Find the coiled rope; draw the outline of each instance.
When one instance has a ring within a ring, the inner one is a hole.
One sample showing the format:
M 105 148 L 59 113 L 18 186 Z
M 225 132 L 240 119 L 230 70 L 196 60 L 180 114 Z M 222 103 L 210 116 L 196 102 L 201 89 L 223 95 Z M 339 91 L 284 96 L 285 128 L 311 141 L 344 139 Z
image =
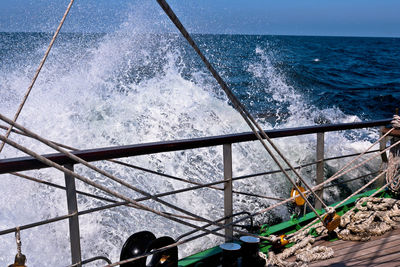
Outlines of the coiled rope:
M 386 182 L 390 182 L 389 189 L 393 192 L 397 194 L 399 193 L 400 189 L 400 179 L 395 175 L 400 166 L 400 149 L 399 147 L 395 147 L 391 149 L 390 148 L 388 161 L 387 165 L 387 169 L 388 171 L 386 175 Z M 396 115 L 394 115 L 392 120 L 391 123 L 393 127 L 392 129 L 400 129 L 400 116 Z M 398 141 L 396 140 L 400 140 L 398 137 L 393 137 L 391 141 L 392 143 Z
M 323 246 L 318 246 L 312 247 L 312 245 L 315 241 L 315 238 L 308 236 L 302 240 L 291 247 L 286 249 L 282 252 L 278 254 L 272 251 L 268 251 L 268 258 L 264 253 L 259 253 L 260 256 L 266 260 L 266 266 L 270 267 L 274 266 L 283 267 L 305 267 L 310 262 L 328 259 L 333 257 L 334 253 L 333 249 Z M 286 259 L 294 255 L 296 256 L 296 262 L 286 261 Z
M 379 236 L 395 228 L 398 222 L 400 222 L 400 201 L 395 199 L 387 198 L 364 197 L 358 200 L 355 207 L 356 207 L 357 211 L 353 209 L 345 214 L 342 218 L 340 226 L 341 230 L 337 231 L 338 237 L 343 240 L 360 241 L 367 241 L 373 236 Z

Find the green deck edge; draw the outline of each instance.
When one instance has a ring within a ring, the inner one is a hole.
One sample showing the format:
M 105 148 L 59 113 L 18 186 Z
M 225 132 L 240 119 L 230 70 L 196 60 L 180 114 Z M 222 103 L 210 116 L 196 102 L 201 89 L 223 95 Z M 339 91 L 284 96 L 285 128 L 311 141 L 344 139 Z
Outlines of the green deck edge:
M 187 266 L 193 266 L 198 263 L 200 262 L 204 262 L 206 260 L 204 259 L 210 260 L 215 257 L 218 257 L 222 251 L 222 249 L 218 246 L 217 246 L 195 254 L 182 259 L 178 261 L 178 266 L 186 267 Z
M 278 235 L 283 234 L 289 234 L 294 232 L 300 229 L 317 217 L 312 211 L 304 216 L 298 219 L 294 218 L 288 221 L 283 222 L 275 225 L 269 226 L 266 224 L 261 227 L 261 236 L 268 236 L 272 234 Z M 178 266 L 183 267 L 195 266 L 201 262 L 205 264 L 210 261 L 214 261 L 215 258 L 219 257 L 222 250 L 217 246 L 206 250 L 192 255 L 179 260 Z M 370 196 L 374 193 L 380 189 L 374 189 L 363 193 L 359 194 L 352 197 L 347 201 L 342 204 L 336 208 L 338 214 L 342 215 L 347 212 L 350 208 L 354 206 L 356 200 L 362 197 L 366 197 Z M 384 190 L 378 195 L 381 197 L 388 198 L 392 198 L 388 191 Z M 260 251 L 266 253 L 270 246 L 265 246 L 261 245 Z M 317 210 L 318 214 L 322 214 L 326 211 L 323 209 L 321 210 Z M 329 206 L 334 206 L 341 202 L 337 202 Z

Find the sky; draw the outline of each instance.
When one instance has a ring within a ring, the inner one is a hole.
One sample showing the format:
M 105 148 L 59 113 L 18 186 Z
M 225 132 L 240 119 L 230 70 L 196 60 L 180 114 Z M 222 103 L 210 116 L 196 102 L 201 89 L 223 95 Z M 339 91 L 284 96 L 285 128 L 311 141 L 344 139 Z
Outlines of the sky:
M 400 0 L 169 0 L 168 2 L 189 31 L 193 33 L 252 34 L 305 35 L 335 36 L 400 37 Z M 175 30 L 155 0 L 76 0 L 63 30 L 67 32 L 112 32 L 127 23 L 140 23 L 143 32 L 170 32 Z M 0 32 L 53 32 L 57 26 L 70 0 L 0 0 Z

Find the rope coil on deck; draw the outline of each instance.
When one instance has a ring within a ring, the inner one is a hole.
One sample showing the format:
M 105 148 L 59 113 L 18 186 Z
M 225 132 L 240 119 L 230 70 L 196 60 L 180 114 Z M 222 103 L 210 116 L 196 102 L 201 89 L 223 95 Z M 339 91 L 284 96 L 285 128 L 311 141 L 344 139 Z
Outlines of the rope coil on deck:
M 356 206 L 357 212 L 352 210 L 343 215 L 340 226 L 341 230 L 337 231 L 338 237 L 343 240 L 360 241 L 368 241 L 373 236 L 379 236 L 395 228 L 397 223 L 395 222 L 400 222 L 400 201 L 395 199 L 387 198 L 364 197 L 357 201 Z
M 343 240 L 354 241 L 368 241 L 373 236 L 379 236 L 394 229 L 400 220 L 400 200 L 388 198 L 380 198 L 371 196 L 358 199 L 355 208 L 344 214 L 341 218 L 339 228 L 334 230 L 339 238 Z M 281 267 L 285 266 L 296 267 L 300 266 L 305 267 L 309 262 L 327 259 L 333 257 L 334 253 L 332 249 L 324 246 L 319 246 L 311 247 L 315 240 L 315 238 L 309 235 L 310 231 L 303 230 L 298 232 L 288 240 L 296 244 L 291 247 L 286 249 L 278 255 L 270 251 L 267 258 L 263 256 L 267 261 L 266 266 L 276 266 Z M 319 236 L 328 234 L 328 230 L 324 226 L 321 221 L 313 226 L 316 234 Z M 296 254 L 296 262 L 284 261 L 288 258 Z
M 275 252 L 271 251 L 268 252 L 268 259 L 265 254 L 261 253 L 260 254 L 266 261 L 266 266 L 270 267 L 274 266 L 283 267 L 306 267 L 309 262 L 327 259 L 332 258 L 334 253 L 332 249 L 324 246 L 320 246 L 312 247 L 312 245 L 315 241 L 315 237 L 308 236 L 303 239 L 291 247 L 286 249 L 282 253 L 276 254 Z M 295 262 L 286 261 L 286 259 L 294 255 L 297 257 Z

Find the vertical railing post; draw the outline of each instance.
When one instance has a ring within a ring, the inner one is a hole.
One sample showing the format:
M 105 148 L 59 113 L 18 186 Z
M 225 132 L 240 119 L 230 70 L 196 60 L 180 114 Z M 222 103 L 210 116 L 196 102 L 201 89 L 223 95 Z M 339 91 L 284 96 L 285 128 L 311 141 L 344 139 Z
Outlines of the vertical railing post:
M 69 218 L 70 241 L 71 251 L 72 264 L 79 264 L 76 266 L 81 267 L 81 255 L 80 236 L 79 225 L 78 210 L 76 192 L 75 182 L 75 178 L 65 173 L 65 179 L 67 199 L 68 209 L 68 214 L 76 214 Z M 69 164 L 64 166 L 66 168 L 72 171 L 74 170 L 73 164 Z
M 227 219 L 225 220 L 225 224 L 232 223 L 233 219 L 232 217 L 233 211 L 233 205 L 232 182 L 232 144 L 223 144 L 223 151 L 224 173 L 224 180 L 230 180 L 224 183 L 224 215 Z M 233 240 L 233 226 L 225 227 L 225 241 L 228 242 Z
M 380 151 L 382 151 L 387 148 L 386 147 L 388 139 L 387 135 L 386 137 L 382 139 L 379 143 L 380 149 Z M 384 175 L 376 181 L 376 187 L 382 187 L 385 183 L 385 175 Z M 381 156 L 382 163 L 384 163 L 388 164 L 388 157 L 386 152 L 384 153 L 382 153 Z M 383 130 L 385 129 L 385 125 L 380 128 L 380 137 L 384 136 L 383 135 Z M 380 170 L 383 171 L 383 170 L 384 169 Z
M 316 183 L 317 185 L 323 182 L 324 180 L 324 132 L 320 132 L 318 133 L 317 134 L 317 139 L 316 158 L 317 162 L 316 169 Z M 322 203 L 316 199 L 315 204 L 315 208 L 317 209 L 321 209 L 322 207 Z M 322 188 L 316 192 L 318 196 L 322 199 L 323 197 L 323 190 Z

